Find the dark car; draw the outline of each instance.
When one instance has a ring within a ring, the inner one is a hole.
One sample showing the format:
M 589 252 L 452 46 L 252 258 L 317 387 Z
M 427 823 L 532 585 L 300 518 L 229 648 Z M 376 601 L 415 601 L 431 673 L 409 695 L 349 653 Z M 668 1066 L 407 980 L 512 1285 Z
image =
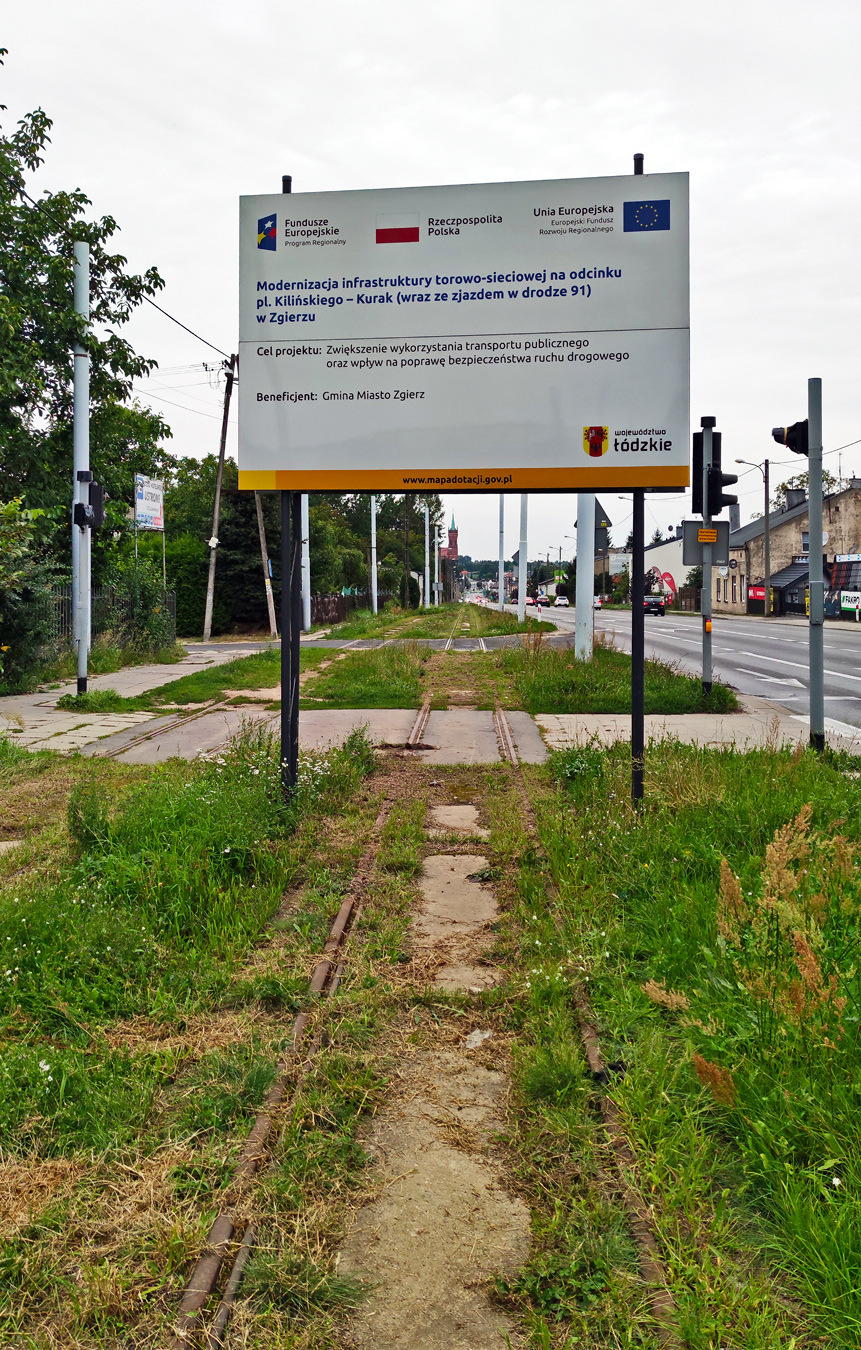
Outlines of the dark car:
M 658 614 L 663 616 L 666 611 L 666 606 L 664 594 L 652 594 L 644 597 L 644 612 Z

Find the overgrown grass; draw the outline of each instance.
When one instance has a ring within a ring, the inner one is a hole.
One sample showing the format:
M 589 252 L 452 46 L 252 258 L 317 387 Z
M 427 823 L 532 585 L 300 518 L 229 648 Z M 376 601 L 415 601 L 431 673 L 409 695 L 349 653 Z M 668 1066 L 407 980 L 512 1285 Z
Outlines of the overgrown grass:
M 627 747 L 565 752 L 552 757 L 557 790 L 542 796 L 538 823 L 557 895 L 552 912 L 531 905 L 536 959 L 529 990 L 551 1028 L 561 1015 L 571 979 L 588 990 L 607 1061 L 620 1067 L 611 1087 L 641 1164 L 640 1187 L 662 1197 L 654 1212 L 687 1345 L 728 1344 L 774 1350 L 789 1343 L 860 1346 L 861 1184 L 859 1114 L 861 987 L 856 958 L 861 926 L 861 787 L 843 771 L 856 765 L 804 751 L 714 752 L 666 743 L 647 752 L 647 805 L 638 819 L 628 805 L 630 759 Z M 523 1079 L 525 1090 L 565 1106 L 564 1036 L 558 1028 L 547 1043 L 548 1068 L 537 1055 Z
M 409 642 L 402 645 L 352 653 L 333 663 L 308 682 L 303 689 L 301 706 L 311 708 L 417 708 L 421 702 L 421 680 L 423 667 L 430 655 L 430 650 Z
M 267 689 L 280 685 L 280 649 L 268 648 L 264 651 L 225 663 L 208 667 L 159 686 L 138 696 L 125 697 L 110 689 L 96 690 L 81 694 L 65 694 L 57 702 L 57 707 L 64 710 L 98 713 L 157 710 L 167 704 L 193 704 L 222 699 L 226 691 Z M 301 648 L 300 653 L 300 672 L 312 669 L 327 658 L 325 649 Z
M 631 656 L 611 648 L 597 645 L 590 661 L 577 660 L 572 649 L 556 649 L 534 643 L 498 652 L 496 659 L 499 669 L 512 679 L 523 707 L 532 714 L 601 713 L 631 713 Z M 707 696 L 703 694 L 701 681 L 657 660 L 647 660 L 645 664 L 645 713 L 668 715 L 708 712 L 731 712 L 739 708 L 735 694 L 726 686 L 716 682 Z
M 454 629 L 454 637 L 486 637 L 533 631 L 555 631 L 555 624 L 527 617 L 523 625 L 518 622 L 516 615 L 498 611 L 487 606 L 456 602 L 418 610 L 390 608 L 374 617 L 370 611 L 359 611 L 348 621 L 332 630 L 331 637 L 349 639 L 389 638 L 424 639 L 448 638 Z

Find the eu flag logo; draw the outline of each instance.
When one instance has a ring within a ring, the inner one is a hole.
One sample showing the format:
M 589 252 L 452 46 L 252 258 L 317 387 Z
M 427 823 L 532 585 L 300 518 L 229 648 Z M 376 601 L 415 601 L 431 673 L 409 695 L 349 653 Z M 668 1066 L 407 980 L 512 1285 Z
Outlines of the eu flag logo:
M 670 230 L 670 200 L 657 200 L 652 201 L 627 202 L 623 203 L 623 232 Z
M 277 220 L 276 215 L 274 214 L 258 220 L 257 247 L 263 250 L 276 251 L 276 236 Z

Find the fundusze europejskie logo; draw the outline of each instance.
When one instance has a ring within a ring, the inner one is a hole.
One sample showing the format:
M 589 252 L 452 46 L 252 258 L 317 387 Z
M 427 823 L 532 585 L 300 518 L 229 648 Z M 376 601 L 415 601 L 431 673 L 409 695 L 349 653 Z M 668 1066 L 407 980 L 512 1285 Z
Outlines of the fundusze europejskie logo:
M 650 232 L 670 230 L 670 211 L 671 203 L 669 199 L 623 203 L 623 232 Z
M 276 243 L 277 218 L 275 212 L 269 216 L 259 219 L 257 230 L 257 245 L 258 249 L 269 251 L 276 251 Z

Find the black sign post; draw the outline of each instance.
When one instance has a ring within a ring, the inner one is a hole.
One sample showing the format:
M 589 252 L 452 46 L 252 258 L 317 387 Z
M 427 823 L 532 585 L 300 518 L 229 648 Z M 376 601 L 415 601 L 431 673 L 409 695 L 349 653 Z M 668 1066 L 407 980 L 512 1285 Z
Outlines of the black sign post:
M 294 791 L 298 778 L 300 636 L 302 620 L 301 570 L 301 493 L 282 489 L 280 493 L 281 545 L 281 783 L 285 799 Z M 291 193 L 293 177 L 285 174 L 282 178 L 282 192 Z

